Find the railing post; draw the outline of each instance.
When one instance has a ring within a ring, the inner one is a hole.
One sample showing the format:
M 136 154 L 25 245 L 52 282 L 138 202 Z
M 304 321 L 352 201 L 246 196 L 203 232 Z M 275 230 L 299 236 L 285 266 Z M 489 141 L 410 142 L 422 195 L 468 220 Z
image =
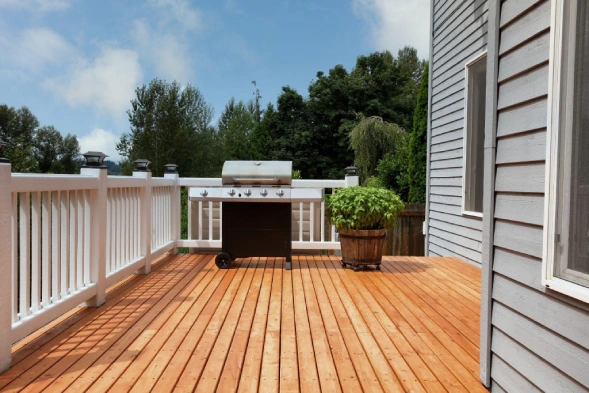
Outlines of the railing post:
M 346 187 L 351 187 L 360 185 L 359 184 L 359 177 L 357 173 L 357 167 L 353 166 L 350 166 L 345 168 L 346 173 L 345 178 L 346 183 Z
M 180 220 L 181 214 L 181 190 L 179 184 L 179 176 L 177 170 L 176 172 L 177 165 L 173 164 L 166 164 L 165 169 L 164 178 L 173 179 L 175 183 L 172 191 L 171 200 L 171 234 L 175 244 L 174 248 L 167 253 L 175 255 L 178 251 L 178 247 L 176 245 L 181 236 L 181 224 Z
M 141 227 L 140 238 L 141 250 L 145 259 L 145 264 L 143 268 L 140 269 L 135 273 L 140 274 L 149 274 L 151 270 L 152 232 L 152 181 L 151 183 L 152 174 L 148 166 L 150 162 L 146 160 L 135 160 L 136 168 L 133 172 L 133 176 L 145 179 L 145 186 L 141 194 L 141 206 L 140 229 Z
M 86 305 L 90 307 L 98 307 L 105 303 L 106 299 L 106 239 L 107 181 L 108 171 L 102 160 L 106 157 L 102 153 L 98 153 L 102 159 L 95 162 L 91 161 L 88 157 L 95 157 L 97 152 L 89 152 L 84 155 L 87 161 L 85 165 L 81 168 L 80 174 L 87 176 L 94 176 L 98 178 L 98 187 L 94 195 L 91 206 L 91 226 L 92 230 L 90 244 L 90 281 L 96 284 L 96 295 L 87 301 Z
M 10 368 L 12 359 L 11 355 L 12 339 L 12 295 L 13 277 L 11 256 L 13 255 L 12 250 L 12 219 L 11 166 L 8 160 L 0 158 L 0 227 L 2 230 L 0 233 L 0 374 Z M 1 140 L 0 144 L 4 144 Z

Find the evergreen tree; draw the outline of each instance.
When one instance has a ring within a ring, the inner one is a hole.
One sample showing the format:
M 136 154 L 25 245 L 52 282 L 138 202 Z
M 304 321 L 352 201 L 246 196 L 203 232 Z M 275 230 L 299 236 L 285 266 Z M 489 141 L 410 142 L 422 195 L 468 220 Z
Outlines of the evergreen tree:
M 409 194 L 408 202 L 413 203 L 425 203 L 426 195 L 426 173 L 427 151 L 428 92 L 428 84 L 429 64 L 426 63 L 422 77 L 414 116 L 413 131 L 410 136 L 408 166 Z

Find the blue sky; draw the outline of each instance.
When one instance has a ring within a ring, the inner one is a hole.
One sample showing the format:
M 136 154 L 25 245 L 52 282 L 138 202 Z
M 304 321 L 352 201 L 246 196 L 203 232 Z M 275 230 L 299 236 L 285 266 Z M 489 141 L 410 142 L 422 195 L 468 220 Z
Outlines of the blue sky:
M 428 57 L 429 0 L 216 0 L 212 1 L 164 0 L 0 0 L 0 103 L 15 107 L 28 106 L 43 125 L 53 125 L 64 134 L 71 133 L 78 136 L 82 150 L 101 150 L 118 161 L 115 145 L 121 134 L 130 130 L 126 113 L 136 87 L 156 78 L 197 86 L 215 110 L 215 120 L 230 97 L 247 100 L 254 96 L 251 81 L 256 80 L 264 104 L 275 101 L 283 85 L 289 85 L 305 95 L 317 71 L 327 71 L 338 63 L 350 69 L 358 55 L 386 49 L 395 53 L 406 44 L 416 47 L 421 58 Z

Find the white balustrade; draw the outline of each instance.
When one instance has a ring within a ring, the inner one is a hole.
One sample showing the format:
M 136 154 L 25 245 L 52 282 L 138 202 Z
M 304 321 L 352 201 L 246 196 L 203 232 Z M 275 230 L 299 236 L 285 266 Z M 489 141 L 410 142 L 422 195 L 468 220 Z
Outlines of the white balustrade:
M 66 175 L 10 174 L 10 164 L 0 162 L 0 302 L 0 373 L 10 366 L 11 345 L 79 304 L 98 306 L 105 301 L 106 288 L 133 273 L 149 273 L 152 261 L 165 253 L 175 253 L 178 247 L 217 249 L 222 245 L 222 211 L 220 202 L 189 202 L 189 239 L 180 239 L 180 220 L 181 212 L 180 187 L 221 187 L 221 179 L 179 178 L 176 173 L 166 173 L 163 178 L 152 178 L 151 172 L 134 172 L 133 176 L 107 176 L 106 171 L 96 168 L 83 168 L 80 175 Z M 330 250 L 339 249 L 334 227 L 325 220 L 325 202 L 293 203 L 293 250 Z M 328 194 L 338 188 L 357 185 L 357 177 L 353 176 L 342 180 L 293 180 L 292 188 L 323 188 Z

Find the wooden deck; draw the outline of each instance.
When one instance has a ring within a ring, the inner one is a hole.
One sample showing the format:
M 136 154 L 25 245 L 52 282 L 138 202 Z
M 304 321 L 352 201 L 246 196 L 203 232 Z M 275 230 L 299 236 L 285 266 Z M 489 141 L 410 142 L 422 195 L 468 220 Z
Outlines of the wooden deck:
M 336 257 L 295 256 L 292 271 L 284 271 L 282 260 L 255 258 L 236 261 L 231 269 L 221 271 L 215 267 L 212 255 L 193 255 L 168 256 L 156 265 L 150 275 L 132 277 L 109 291 L 107 304 L 97 309 L 80 308 L 36 335 L 14 346 L 13 367 L 0 376 L 0 391 L 139 392 L 277 392 L 357 392 L 380 391 L 403 392 L 486 392 L 478 380 L 480 270 L 451 258 L 419 258 L 385 257 L 381 271 L 354 272 L 341 267 Z

